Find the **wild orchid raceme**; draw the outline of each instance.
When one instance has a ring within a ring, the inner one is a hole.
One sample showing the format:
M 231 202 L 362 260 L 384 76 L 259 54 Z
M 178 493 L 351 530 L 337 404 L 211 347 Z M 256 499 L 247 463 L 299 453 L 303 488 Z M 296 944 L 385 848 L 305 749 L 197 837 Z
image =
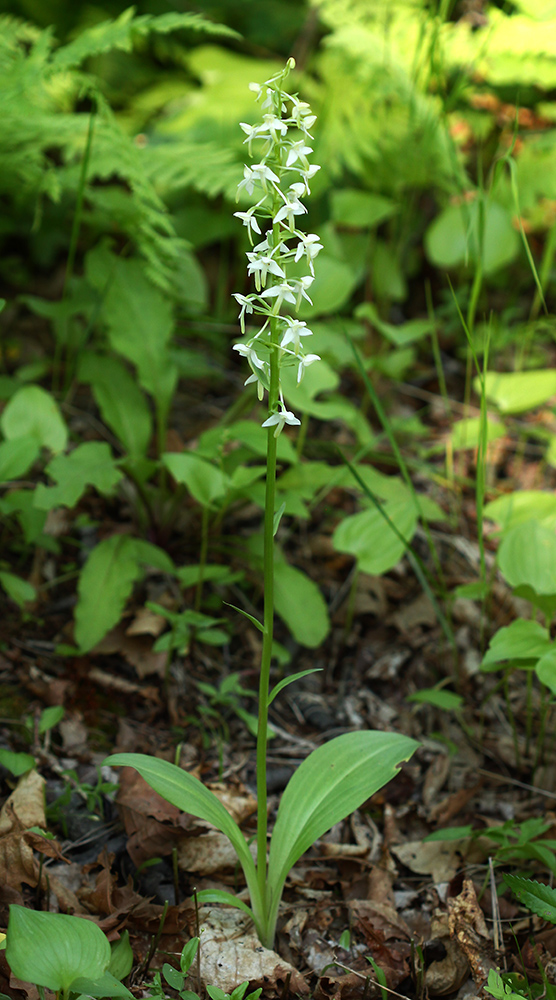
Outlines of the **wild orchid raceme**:
M 269 691 L 274 617 L 274 538 L 282 511 L 276 512 L 276 441 L 284 426 L 301 423 L 287 407 L 281 385 L 281 369 L 295 365 L 299 383 L 307 366 L 321 359 L 304 351 L 304 339 L 312 335 L 305 323 L 291 315 L 306 298 L 314 277 L 313 261 L 322 247 L 316 234 L 303 235 L 294 222 L 307 211 L 301 199 L 309 193 L 309 182 L 319 168 L 309 163 L 311 130 L 315 120 L 308 105 L 284 90 L 283 84 L 294 64 L 290 58 L 284 70 L 261 85 L 251 84 L 264 111 L 261 125 L 242 125 L 249 151 L 262 139 L 264 152 L 260 162 L 246 167 L 238 190 L 262 195 L 251 209 L 235 213 L 247 228 L 252 250 L 247 253 L 249 274 L 255 279 L 255 293 L 234 295 L 240 308 L 239 322 L 246 341 L 233 346 L 247 361 L 252 372 L 245 383 L 255 383 L 260 401 L 268 393 L 268 416 L 262 423 L 268 429 L 264 526 L 264 608 L 262 624 L 250 615 L 245 615 L 263 634 L 259 690 L 256 762 L 257 780 L 257 852 L 255 861 L 243 833 L 219 799 L 194 776 L 170 762 L 140 754 L 119 753 L 108 758 L 106 764 L 133 766 L 156 792 L 183 811 L 211 823 L 229 837 L 245 875 L 251 906 L 222 890 L 204 889 L 196 895 L 201 903 L 227 903 L 248 913 L 264 946 L 272 947 L 284 884 L 292 867 L 314 842 L 395 776 L 402 761 L 409 759 L 418 744 L 396 733 L 369 731 L 348 732 L 318 747 L 297 767 L 282 796 L 268 850 L 267 767 L 268 711 L 272 700 L 286 685 L 312 671 L 304 671 L 285 678 Z M 304 259 L 310 273 L 301 277 L 288 276 L 288 264 Z M 263 325 L 253 334 L 246 332 L 246 317 L 258 317 Z

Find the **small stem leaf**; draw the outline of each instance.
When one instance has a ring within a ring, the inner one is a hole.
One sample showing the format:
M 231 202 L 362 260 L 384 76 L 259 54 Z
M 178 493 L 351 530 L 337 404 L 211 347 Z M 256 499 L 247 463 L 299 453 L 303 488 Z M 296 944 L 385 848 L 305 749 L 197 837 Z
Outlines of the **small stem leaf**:
M 546 920 L 556 924 L 556 889 L 552 888 L 547 885 L 521 877 L 504 873 L 502 877 L 505 883 L 510 887 L 522 904 L 534 913 Z
M 323 668 L 311 668 L 294 674 L 281 680 L 271 691 L 268 698 L 268 704 L 269 706 L 274 699 L 285 687 L 307 675 L 311 674 L 315 672 L 320 672 Z
M 109 756 L 104 763 L 114 766 L 133 766 L 155 792 L 181 810 L 211 823 L 228 837 L 234 848 L 243 869 L 250 892 L 254 911 L 260 913 L 259 897 L 257 889 L 255 864 L 243 835 L 238 826 L 216 796 L 195 777 L 177 766 L 167 761 L 142 754 L 121 753 Z
M 99 979 L 108 967 L 111 957 L 111 949 L 107 938 L 97 925 L 81 917 L 34 911 L 24 907 L 11 904 L 7 935 L 6 958 L 13 974 L 19 979 L 56 991 L 67 992 L 76 977 Z
M 260 632 L 264 634 L 264 626 L 253 616 L 244 610 L 228 602 L 223 602 L 228 606 L 235 610 L 249 620 Z
M 202 905 L 213 903 L 224 904 L 231 906 L 244 912 L 256 923 L 255 917 L 251 908 L 241 900 L 232 894 L 222 890 L 205 889 L 200 891 L 196 894 L 198 902 Z
M 284 500 L 274 515 L 273 526 L 273 536 L 275 536 L 278 530 L 279 525 L 282 517 L 285 510 L 286 504 Z
M 409 759 L 418 745 L 413 739 L 390 732 L 360 731 L 344 734 L 319 747 L 306 758 L 291 778 L 282 796 L 270 845 L 268 885 L 272 911 L 269 915 L 269 929 L 272 936 L 283 885 L 290 870 L 305 851 L 336 823 L 348 816 L 368 798 L 395 776 L 402 762 Z

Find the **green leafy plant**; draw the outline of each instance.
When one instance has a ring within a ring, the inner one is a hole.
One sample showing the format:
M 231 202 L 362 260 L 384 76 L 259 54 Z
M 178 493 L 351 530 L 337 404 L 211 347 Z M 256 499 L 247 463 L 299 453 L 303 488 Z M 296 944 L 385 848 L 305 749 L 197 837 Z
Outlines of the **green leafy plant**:
M 127 931 L 113 947 L 98 926 L 85 918 L 37 911 L 11 904 L 6 939 L 6 958 L 14 975 L 20 979 L 54 991 L 61 1000 L 68 1000 L 73 995 L 86 994 L 95 998 L 114 997 L 131 998 L 133 994 L 119 981 L 130 973 L 133 959 Z
M 286 405 L 281 371 L 293 367 L 299 384 L 307 367 L 320 360 L 315 354 L 306 354 L 302 338 L 312 335 L 306 324 L 283 312 L 284 303 L 298 307 L 314 280 L 314 260 L 322 246 L 315 234 L 306 235 L 296 227 L 296 219 L 307 211 L 302 201 L 318 168 L 310 164 L 310 130 L 315 120 L 308 105 L 284 91 L 284 82 L 294 64 L 291 59 L 285 68 L 261 86 L 252 85 L 265 110 L 262 125 L 242 125 L 249 149 L 261 139 L 265 145 L 261 162 L 246 168 L 239 190 L 251 195 L 256 189 L 260 198 L 254 206 L 238 214 L 253 241 L 253 234 L 263 238 L 248 255 L 249 273 L 255 276 L 256 292 L 246 296 L 237 294 L 242 332 L 250 315 L 261 315 L 264 325 L 235 348 L 248 361 L 251 371 L 247 381 L 255 384 L 260 400 L 268 393 L 266 472 L 264 519 L 264 623 L 248 616 L 263 634 L 258 706 L 257 751 L 257 859 L 255 863 L 241 830 L 221 803 L 199 780 L 170 763 L 138 754 L 115 754 L 106 760 L 112 765 L 133 766 L 156 791 L 179 808 L 212 823 L 229 837 L 242 867 L 250 894 L 250 907 L 227 892 L 206 890 L 197 895 L 200 902 L 220 902 L 237 906 L 251 915 L 262 944 L 272 947 L 282 892 L 289 870 L 317 838 L 350 813 L 395 775 L 402 760 L 408 759 L 416 748 L 415 741 L 397 734 L 363 731 L 344 734 L 314 751 L 295 772 L 282 796 L 267 858 L 267 768 L 268 710 L 273 697 L 297 676 L 288 677 L 270 691 L 270 667 L 273 645 L 275 566 L 275 536 L 284 507 L 276 509 L 276 467 L 277 439 L 285 426 L 301 423 Z M 293 278 L 289 272 L 290 265 L 303 259 L 310 273 Z M 299 138 L 288 137 L 294 128 Z
M 199 949 L 200 941 L 199 937 L 193 937 L 183 948 L 180 957 L 180 970 L 176 969 L 168 963 L 164 964 L 161 972 L 155 972 L 153 983 L 147 996 L 164 999 L 166 994 L 162 981 L 163 978 L 168 986 L 178 994 L 180 1000 L 199 1000 L 198 993 L 184 988 L 185 980 L 196 957 Z M 262 992 L 262 987 L 246 995 L 249 984 L 247 981 L 240 984 L 229 994 L 211 984 L 207 984 L 206 990 L 211 1000 L 258 1000 Z

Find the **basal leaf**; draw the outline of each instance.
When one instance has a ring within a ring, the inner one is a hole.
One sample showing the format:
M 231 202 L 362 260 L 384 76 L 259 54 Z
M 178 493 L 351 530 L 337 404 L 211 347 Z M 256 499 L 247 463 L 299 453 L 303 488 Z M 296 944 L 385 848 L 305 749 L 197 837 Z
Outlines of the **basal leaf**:
M 249 906 L 232 894 L 223 890 L 207 889 L 196 892 L 196 899 L 202 905 L 209 903 L 215 903 L 228 905 L 241 910 L 254 919 L 253 912 Z
M 13 974 L 19 979 L 56 991 L 67 990 L 78 976 L 94 979 L 103 975 L 109 964 L 111 955 L 109 942 L 98 926 L 85 918 L 32 910 L 22 906 L 11 905 L 7 934 L 6 958 Z
M 38 509 L 49 510 L 59 506 L 73 507 L 85 491 L 87 486 L 92 486 L 103 494 L 110 494 L 123 475 L 114 460 L 109 445 L 105 442 L 87 442 L 80 445 L 68 455 L 57 455 L 46 465 L 46 471 L 58 484 L 52 488 L 40 483 L 36 486 L 34 504 Z
M 56 402 L 52 395 L 39 386 L 29 385 L 21 388 L 9 400 L 0 418 L 0 427 L 7 440 L 32 437 L 40 445 L 48 448 L 55 453 L 65 450 L 68 438 L 67 428 Z
M 513 226 L 510 212 L 504 206 L 492 201 L 486 201 L 480 214 L 478 201 L 457 205 L 449 205 L 431 224 L 425 235 L 425 247 L 427 255 L 433 264 L 447 268 L 473 263 L 479 256 L 479 229 L 481 214 L 484 221 L 482 256 L 484 273 L 492 273 L 511 262 L 519 252 L 519 238 Z
M 391 732 L 359 731 L 345 734 L 323 745 L 309 755 L 294 773 L 282 796 L 271 840 L 268 874 L 272 913 L 274 920 L 285 879 L 293 866 L 305 851 L 336 823 L 348 816 L 373 794 L 395 776 L 402 762 L 409 759 L 418 745 L 413 739 Z
M 254 911 L 259 897 L 257 886 L 255 866 L 244 836 L 235 822 L 216 796 L 195 777 L 177 766 L 164 760 L 141 754 L 122 753 L 109 756 L 105 762 L 111 766 L 129 766 L 135 768 L 154 791 L 181 810 L 212 824 L 229 838 L 236 852 L 244 871 L 251 895 Z
M 78 976 L 71 984 L 71 992 L 75 994 L 80 994 L 86 997 L 101 998 L 125 998 L 125 1000 L 134 1000 L 133 994 L 109 971 L 105 971 L 102 975 L 94 978 Z
M 517 897 L 530 911 L 551 922 L 556 924 L 556 889 L 544 884 L 518 876 L 503 873 L 502 877 L 505 883 L 510 887 Z

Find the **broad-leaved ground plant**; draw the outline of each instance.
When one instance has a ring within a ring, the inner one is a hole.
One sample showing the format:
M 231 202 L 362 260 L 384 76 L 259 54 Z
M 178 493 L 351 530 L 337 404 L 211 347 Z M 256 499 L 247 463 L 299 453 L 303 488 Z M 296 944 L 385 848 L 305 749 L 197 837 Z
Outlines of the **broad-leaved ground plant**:
M 273 946 L 283 886 L 291 868 L 311 844 L 392 778 L 403 760 L 409 759 L 416 746 L 415 741 L 394 733 L 371 731 L 349 732 L 317 748 L 297 769 L 282 795 L 268 853 L 267 754 L 269 705 L 278 692 L 307 672 L 286 677 L 270 691 L 270 668 L 274 628 L 274 538 L 284 509 L 276 506 L 276 446 L 284 427 L 301 423 L 288 407 L 282 375 L 293 366 L 299 384 L 308 366 L 319 363 L 319 356 L 306 350 L 303 339 L 313 335 L 305 322 L 295 319 L 295 311 L 304 297 L 308 297 L 314 275 L 313 261 L 322 247 L 317 235 L 300 230 L 300 219 L 306 212 L 304 201 L 319 166 L 311 163 L 311 130 L 315 120 L 309 106 L 283 86 L 294 64 L 290 59 L 285 69 L 254 89 L 262 105 L 262 122 L 254 126 L 243 124 L 249 153 L 263 141 L 263 156 L 252 166 L 246 166 L 239 187 L 258 199 L 248 211 L 236 213 L 248 230 L 254 245 L 247 255 L 249 273 L 255 276 L 255 293 L 235 296 L 240 308 L 240 325 L 247 338 L 233 347 L 247 359 L 251 372 L 246 382 L 256 384 L 259 400 L 267 396 L 268 415 L 261 425 L 267 428 L 266 483 L 264 514 L 264 622 L 247 616 L 263 635 L 258 706 L 257 747 L 257 853 L 254 861 L 243 833 L 215 795 L 196 778 L 171 763 L 139 754 L 117 754 L 107 758 L 107 764 L 134 767 L 155 791 L 186 812 L 210 822 L 229 837 L 244 873 L 250 896 L 250 907 L 229 893 L 218 890 L 204 890 L 197 895 L 200 902 L 220 902 L 241 908 L 251 916 L 262 944 Z M 307 273 L 291 277 L 290 264 L 303 259 Z M 246 327 L 251 314 L 260 323 L 254 333 Z

